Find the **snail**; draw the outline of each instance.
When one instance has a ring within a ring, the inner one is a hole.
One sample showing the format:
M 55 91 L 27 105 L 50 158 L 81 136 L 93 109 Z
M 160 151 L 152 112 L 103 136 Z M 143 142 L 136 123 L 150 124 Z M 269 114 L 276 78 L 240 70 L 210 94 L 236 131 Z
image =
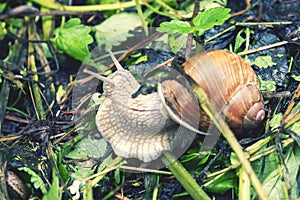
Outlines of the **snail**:
M 170 79 L 165 79 L 157 83 L 157 92 L 145 94 L 136 95 L 136 93 L 141 87 L 132 74 L 123 68 L 110 51 L 109 52 L 118 70 L 107 77 L 105 77 L 85 69 L 84 72 L 96 77 L 104 82 L 103 88 L 105 97 L 99 108 L 95 118 L 97 128 L 102 135 L 108 140 L 116 154 L 125 158 L 136 158 L 144 162 L 149 162 L 155 160 L 160 157 L 163 151 L 170 151 L 179 146 L 184 149 L 191 143 L 194 137 L 195 133 L 210 134 L 202 131 L 209 125 L 209 118 L 202 112 L 197 100 L 193 93 L 188 81 L 178 74 L 173 75 Z M 263 101 L 258 88 L 258 82 L 254 73 L 250 66 L 245 63 L 240 57 L 235 54 L 220 50 L 218 51 L 210 51 L 194 56 L 183 64 L 183 68 L 187 75 L 193 79 L 196 84 L 203 84 L 204 89 L 214 101 L 213 102 L 217 104 L 218 112 L 224 112 L 227 120 L 233 128 L 237 128 L 244 127 L 243 122 L 246 128 L 259 122 L 264 118 Z M 219 84 L 225 84 L 223 79 L 228 78 L 235 73 L 248 80 L 237 83 L 239 79 L 232 79 L 228 86 L 218 88 Z M 246 105 L 242 102 L 232 102 L 236 100 L 240 101 L 239 96 L 240 91 L 241 94 L 251 98 L 247 92 L 255 92 L 254 99 L 249 99 L 245 104 L 249 103 L 254 106 Z M 236 121 L 235 117 L 231 116 L 236 107 L 249 108 L 244 114 L 238 113 L 239 117 L 245 118 Z M 216 76 L 209 75 L 207 79 L 203 77 L 208 74 L 202 74 L 202 70 L 206 71 L 206 67 L 211 67 L 214 69 L 222 71 L 218 74 L 212 71 Z M 211 93 L 215 89 L 209 88 L 211 83 L 216 83 L 217 89 L 222 89 L 217 92 Z M 237 70 L 237 72 L 227 74 L 225 70 Z M 220 59 L 220 63 L 210 60 L 215 58 Z M 222 68 L 222 64 L 234 67 Z M 233 92 L 233 87 L 237 87 L 237 92 Z M 244 74 L 238 70 L 246 70 Z M 247 86 L 237 86 L 244 83 Z M 251 75 L 251 79 L 246 77 Z M 210 79 L 220 79 L 210 81 Z M 220 98 L 221 102 L 216 101 Z M 203 64 L 208 66 L 200 66 Z

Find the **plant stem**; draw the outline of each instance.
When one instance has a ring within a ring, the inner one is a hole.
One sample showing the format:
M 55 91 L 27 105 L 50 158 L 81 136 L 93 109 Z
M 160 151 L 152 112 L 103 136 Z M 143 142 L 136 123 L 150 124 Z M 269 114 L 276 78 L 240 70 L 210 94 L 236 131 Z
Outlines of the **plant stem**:
M 135 0 L 136 4 L 137 11 L 142 24 L 142 26 L 145 32 L 145 35 L 149 36 L 148 35 L 147 23 L 146 21 L 143 14 L 140 2 L 139 0 Z
M 250 182 L 249 177 L 245 171 L 243 167 L 242 166 L 239 170 L 239 191 L 238 195 L 239 197 L 238 199 L 246 200 L 250 200 Z
M 8 99 L 10 91 L 10 85 L 8 80 L 4 79 L 3 78 L 2 82 L 0 94 L 0 136 L 3 136 L 2 131 L 2 127 L 4 120 L 4 119 L 6 112 Z
M 47 8 L 54 10 L 74 11 L 82 12 L 97 11 L 111 10 L 122 9 L 133 7 L 136 5 L 135 1 L 133 0 L 129 2 L 125 2 L 110 4 L 94 5 L 74 6 L 68 6 L 59 4 L 54 2 L 50 2 L 47 0 L 32 0 L 32 2 L 33 2 Z M 139 4 L 144 4 L 151 1 L 152 0 L 144 0 L 139 2 L 141 3 Z
M 33 44 L 29 43 L 28 48 L 28 65 L 30 69 L 33 73 L 35 73 L 32 77 L 33 82 L 32 82 L 31 86 L 33 93 L 33 98 L 32 98 L 34 106 L 36 109 L 36 116 L 38 120 L 44 120 L 46 119 L 46 115 L 43 107 L 43 103 L 41 95 L 39 89 L 38 84 L 37 84 L 39 79 L 37 73 L 36 75 L 37 69 L 34 54 L 34 49 Z M 28 31 L 29 39 L 33 39 L 34 31 L 32 26 L 34 25 L 30 24 L 29 23 Z
M 144 5 L 152 11 L 160 15 L 165 16 L 172 18 L 181 19 L 181 17 L 175 14 L 168 13 L 164 12 L 162 12 L 152 6 L 148 3 L 144 3 L 146 4 Z
M 176 158 L 169 152 L 164 152 L 164 156 L 163 154 L 162 159 L 163 162 L 177 179 L 191 196 L 194 199 L 208 200 L 211 199 L 205 192 L 197 183 L 188 172 Z

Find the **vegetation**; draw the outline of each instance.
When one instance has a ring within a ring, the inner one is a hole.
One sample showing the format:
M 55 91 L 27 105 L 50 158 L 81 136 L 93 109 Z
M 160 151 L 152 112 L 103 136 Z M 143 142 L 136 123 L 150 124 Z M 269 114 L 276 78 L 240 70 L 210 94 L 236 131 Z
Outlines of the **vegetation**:
M 246 0 L 244 4 L 245 10 L 240 10 L 225 0 L 180 1 L 172 0 L 133 0 L 129 1 L 89 0 L 79 5 L 67 5 L 66 1 L 27 0 L 20 4 L 8 1 L 0 3 L 0 87 L 0 199 L 167 199 L 176 198 L 213 199 L 222 196 L 229 199 L 267 199 L 298 199 L 300 194 L 300 106 L 299 102 L 300 94 L 299 20 L 285 18 L 292 9 L 273 21 L 261 20 L 275 14 L 266 9 L 261 13 L 260 4 Z M 140 82 L 144 73 L 164 62 L 170 64 L 170 59 L 180 63 L 181 57 L 189 58 L 192 54 L 209 49 L 227 49 L 238 54 L 253 67 L 258 77 L 263 94 L 268 115 L 260 127 L 252 131 L 252 134 L 238 140 L 218 113 L 213 113 L 210 103 L 201 88 L 193 88 L 204 109 L 222 134 L 216 145 L 206 152 L 202 150 L 203 137 L 197 136 L 187 151 L 178 158 L 167 151 L 162 157 L 162 161 L 166 167 L 154 169 L 130 159 L 124 159 L 115 155 L 106 139 L 101 137 L 95 125 L 95 114 L 104 97 L 99 81 L 82 72 L 86 67 L 107 76 L 115 70 L 107 53 L 110 48 L 123 64 Z M 290 30 L 289 35 L 281 36 L 277 29 Z

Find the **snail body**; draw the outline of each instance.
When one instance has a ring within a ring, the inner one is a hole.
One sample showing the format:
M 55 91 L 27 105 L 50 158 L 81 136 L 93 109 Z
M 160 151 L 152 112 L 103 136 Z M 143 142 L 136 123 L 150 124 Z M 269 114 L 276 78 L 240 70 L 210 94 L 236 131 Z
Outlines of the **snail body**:
M 83 71 L 98 78 L 104 82 L 103 90 L 106 97 L 99 108 L 95 119 L 97 128 L 102 135 L 108 140 L 116 154 L 126 158 L 137 158 L 144 162 L 149 162 L 155 160 L 160 157 L 163 151 L 171 151 L 177 147 L 186 148 L 192 141 L 194 137 L 194 133 L 207 134 L 198 129 L 206 130 L 210 123 L 210 120 L 202 110 L 188 82 L 182 79 L 183 76 L 174 75 L 173 78 L 164 80 L 158 83 L 158 87 L 157 92 L 136 95 L 141 86 L 130 72 L 122 68 L 110 51 L 112 58 L 118 70 L 107 77 L 104 77 L 87 70 Z M 205 90 L 212 102 L 216 111 L 224 114 L 231 128 L 236 129 L 250 128 L 259 123 L 264 118 L 263 101 L 258 86 L 258 82 L 256 76 L 250 66 L 246 63 L 237 55 L 226 51 L 216 50 L 202 53 L 195 56 L 190 59 L 183 64 L 183 68 L 185 72 L 194 82 Z
M 135 79 L 133 75 L 129 71 L 125 70 L 121 66 L 110 52 L 111 56 L 117 67 L 117 71 L 107 77 L 103 77 L 86 70 L 84 71 L 104 81 L 103 91 L 104 89 L 105 99 L 101 104 L 96 115 L 95 120 L 97 128 L 102 135 L 108 140 L 116 154 L 125 158 L 137 158 L 144 162 L 155 160 L 161 155 L 163 151 L 172 151 L 175 146 L 184 146 L 192 141 L 194 134 L 186 128 L 181 127 L 171 119 L 161 100 L 161 95 L 156 92 L 145 95 L 139 95 L 135 98 L 131 97 L 141 86 Z M 194 129 L 183 122 L 179 122 L 191 129 Z

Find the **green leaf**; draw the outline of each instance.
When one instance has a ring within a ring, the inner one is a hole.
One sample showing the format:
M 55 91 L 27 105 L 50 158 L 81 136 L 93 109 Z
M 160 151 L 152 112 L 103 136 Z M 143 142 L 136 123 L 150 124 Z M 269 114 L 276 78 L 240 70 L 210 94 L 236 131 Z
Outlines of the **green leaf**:
M 0 12 L 1 14 L 4 10 L 7 4 L 6 2 L 4 3 L 0 3 Z
M 238 52 L 239 50 L 239 49 L 246 40 L 246 39 L 242 37 L 242 33 L 246 32 L 245 31 L 245 29 L 243 29 L 239 31 L 236 37 L 235 42 L 234 48 L 234 52 Z
M 300 150 L 299 146 L 295 145 L 293 149 L 293 146 L 292 146 L 285 150 L 287 151 L 284 156 L 285 158 L 285 163 L 289 172 L 289 176 L 288 180 L 284 180 L 286 181 L 290 181 L 291 190 L 290 191 L 290 199 L 297 199 L 298 188 L 297 185 L 297 174 L 299 169 L 300 163 Z M 276 166 L 267 176 L 265 173 L 264 177 L 265 177 L 262 183 L 263 184 L 263 188 L 267 195 L 269 199 L 286 199 L 286 197 L 284 191 L 282 187 L 284 181 L 281 176 L 278 170 L 278 166 Z M 266 163 L 266 168 L 269 167 L 268 162 L 267 160 Z M 274 163 L 277 163 L 276 160 L 273 160 Z
M 45 185 L 45 184 L 41 178 L 36 172 L 31 169 L 27 167 L 19 167 L 18 169 L 19 171 L 23 171 L 27 173 L 29 176 L 30 174 L 30 181 L 33 185 L 35 189 L 40 189 L 43 194 L 46 194 L 47 192 Z
M 276 82 L 272 80 L 267 80 L 265 81 L 260 78 L 260 76 L 258 76 L 259 81 L 260 85 L 260 90 L 263 91 L 275 92 L 276 90 Z
M 255 61 L 250 63 L 251 65 L 254 64 L 259 67 L 262 68 L 266 68 L 270 66 L 276 65 L 277 64 L 272 61 L 272 57 L 267 55 L 260 55 L 262 56 L 258 56 L 255 60 Z
M 177 20 L 173 20 L 169 22 L 164 22 L 160 24 L 160 28 L 159 26 L 156 30 L 160 32 L 177 33 L 186 34 L 192 32 L 192 28 L 188 22 Z
M 216 8 L 212 8 L 198 14 L 193 20 L 194 25 L 199 27 L 202 29 L 207 30 L 211 28 L 216 25 L 222 25 L 226 20 L 230 18 L 230 13 L 231 9 L 227 8 L 218 7 Z
M 64 182 L 68 182 L 66 181 L 70 178 L 70 174 L 67 168 L 67 165 L 66 164 L 62 162 L 62 151 L 61 153 L 60 148 L 57 149 L 59 150 L 55 153 L 57 162 L 58 169 L 60 176 Z
M 60 85 L 57 90 L 56 95 L 56 100 L 58 103 L 59 104 L 60 104 L 62 99 L 64 96 L 66 92 L 63 87 L 64 86 Z
M 299 82 L 300 82 L 300 75 L 296 76 L 298 75 L 292 74 L 291 77 L 295 80 Z
M 59 179 L 57 175 L 56 176 L 56 171 L 57 170 L 53 169 L 52 174 L 52 183 L 48 192 L 44 195 L 42 199 L 45 200 L 54 200 L 52 199 L 58 200 L 62 199 L 62 191 L 59 186 Z
M 101 158 L 107 151 L 107 141 L 104 139 L 94 139 L 91 137 L 86 137 L 77 143 L 72 151 L 71 151 L 66 155 L 65 156 L 69 158 L 74 159 L 92 158 Z
M 7 33 L 7 31 L 5 27 L 6 26 L 6 22 L 0 22 L 0 40 L 2 40 L 5 36 Z
M 279 114 L 275 114 L 270 121 L 270 126 L 272 129 L 273 130 L 281 126 L 281 122 L 283 115 L 282 113 L 277 113 Z
M 55 38 L 51 39 L 51 41 L 57 48 L 59 50 L 65 53 L 78 60 L 83 61 L 90 55 L 90 53 L 88 49 L 88 45 L 92 43 L 93 39 L 91 35 L 89 34 L 91 30 L 91 28 L 82 24 L 79 18 L 75 18 L 71 19 L 65 24 L 61 27 L 60 27 L 55 30 L 56 34 L 55 33 Z
M 114 172 L 114 178 L 116 182 L 116 184 L 120 184 L 121 180 L 120 170 L 118 169 L 117 168 Z
M 103 45 L 106 49 L 110 49 L 114 46 L 118 46 L 128 38 L 134 36 L 128 32 L 141 25 L 141 22 L 139 16 L 135 13 L 120 13 L 112 16 L 99 25 L 95 26 L 95 31 L 96 31 L 95 35 L 98 45 Z
M 161 32 L 176 33 L 184 34 L 191 33 L 197 33 L 197 35 L 202 35 L 207 30 L 211 28 L 216 25 L 222 25 L 226 20 L 230 18 L 230 11 L 232 11 L 228 8 L 223 8 L 220 7 L 216 8 L 212 8 L 198 14 L 193 20 L 194 26 L 191 27 L 191 26 L 188 22 L 184 21 L 177 20 L 173 20 L 169 22 L 164 22 L 159 25 L 161 26 L 157 28 L 157 31 Z
M 224 173 L 224 174 L 217 178 L 215 178 L 212 180 L 210 180 L 208 185 L 205 184 L 205 188 L 209 190 L 210 192 L 219 193 L 223 193 L 235 187 L 236 187 L 237 183 L 237 179 L 236 174 L 232 171 L 231 171 Z
M 294 131 L 295 133 L 299 135 L 300 138 L 300 121 L 297 122 L 291 126 L 290 130 Z

